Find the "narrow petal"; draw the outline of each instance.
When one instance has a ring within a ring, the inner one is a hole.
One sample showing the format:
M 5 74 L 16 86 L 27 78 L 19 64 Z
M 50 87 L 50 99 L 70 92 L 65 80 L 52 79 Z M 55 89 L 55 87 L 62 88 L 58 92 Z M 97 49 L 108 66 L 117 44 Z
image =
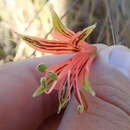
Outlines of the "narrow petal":
M 88 107 L 88 103 L 84 92 L 81 90 L 80 89 L 80 93 L 82 100 L 85 112 L 86 110 L 87 112 Z
M 70 37 L 66 37 L 66 36 L 59 32 L 53 31 L 52 34 L 53 38 L 58 40 L 61 41 L 68 42 L 70 39 Z
M 80 43 L 84 43 L 83 42 L 79 42 L 85 40 L 93 31 L 96 27 L 96 24 L 93 25 L 86 28 L 82 31 L 78 32 L 74 35 L 73 36 L 71 39 L 72 44 L 76 46 Z
M 51 40 L 47 40 L 31 36 L 21 35 L 23 34 L 18 34 L 21 38 L 27 42 L 27 44 L 33 48 L 42 52 L 50 53 L 55 54 L 62 54 L 71 53 L 79 51 L 80 50 L 69 43 L 59 41 Z
M 85 40 L 93 31 L 96 27 L 96 24 L 92 25 L 84 29 L 83 31 L 79 32 L 80 33 L 79 38 L 81 40 Z
M 55 32 L 59 32 L 61 34 L 65 37 L 69 38 L 70 39 L 75 33 L 66 28 L 65 28 L 60 19 L 56 13 L 53 9 L 52 7 L 51 9 L 51 13 L 52 17 L 53 27 Z M 59 38 L 58 34 L 57 37 L 58 38 Z M 63 38 L 62 40 L 64 40 Z M 55 36 L 56 38 L 56 35 Z
M 92 61 L 94 60 L 95 55 L 90 54 L 85 52 L 79 52 L 78 54 L 73 57 L 72 61 L 71 61 L 73 66 L 71 70 L 73 77 L 72 75 L 71 81 L 73 84 L 74 93 L 77 100 L 79 104 L 77 108 L 77 109 L 80 113 L 85 110 L 86 111 L 88 107 L 88 105 L 84 94 L 81 90 L 83 89 L 81 88 L 85 88 L 85 90 L 93 95 L 95 95 L 95 94 L 94 90 L 93 90 L 85 79 L 89 74 L 90 69 Z M 84 81 L 85 81 L 85 85 L 83 86 Z M 87 67 L 87 71 L 86 69 Z

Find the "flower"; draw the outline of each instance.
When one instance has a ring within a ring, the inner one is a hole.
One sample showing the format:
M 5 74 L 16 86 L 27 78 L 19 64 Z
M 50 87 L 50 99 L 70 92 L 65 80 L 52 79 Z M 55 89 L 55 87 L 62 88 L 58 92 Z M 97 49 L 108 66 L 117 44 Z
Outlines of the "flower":
M 84 111 L 87 111 L 88 105 L 83 92 L 82 93 L 82 88 L 86 89 L 85 90 L 93 95 L 95 95 L 95 94 L 94 90 L 90 87 L 89 80 L 88 81 L 91 65 L 96 56 L 96 46 L 88 44 L 84 40 L 89 36 L 96 26 L 97 25 L 93 25 L 89 27 L 88 27 L 81 31 L 76 33 L 64 27 L 56 13 L 53 9 L 51 9 L 51 14 L 54 28 L 53 37 L 58 40 L 48 40 L 36 37 L 18 34 L 27 42 L 28 46 L 29 45 L 33 48 L 42 52 L 45 52 L 55 54 L 62 54 L 75 53 L 75 55 L 69 59 L 65 61 L 55 65 L 48 67 L 44 64 L 41 64 L 36 68 L 40 71 L 44 73 L 44 76 L 41 78 L 40 83 L 40 87 L 36 89 L 36 90 L 33 95 L 34 97 L 39 95 L 43 93 L 50 94 L 55 88 L 58 92 L 59 105 L 58 114 L 61 110 L 61 109 L 65 107 L 70 100 L 72 91 L 73 91 L 76 98 L 79 104 L 77 108 L 80 113 Z

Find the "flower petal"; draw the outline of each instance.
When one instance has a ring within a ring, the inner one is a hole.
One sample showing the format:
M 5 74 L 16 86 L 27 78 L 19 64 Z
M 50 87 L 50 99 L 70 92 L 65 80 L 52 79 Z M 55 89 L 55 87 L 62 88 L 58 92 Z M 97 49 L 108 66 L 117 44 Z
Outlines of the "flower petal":
M 79 51 L 79 49 L 70 44 L 70 43 L 58 41 L 52 40 L 47 40 L 36 37 L 30 36 L 19 34 L 18 34 L 21 38 L 27 42 L 27 44 L 33 48 L 42 52 L 56 54 L 64 54 L 71 53 Z
M 59 33 L 68 38 L 71 39 L 71 38 L 75 33 L 66 28 L 65 28 L 60 19 L 56 13 L 53 9 L 54 8 L 49 9 L 51 10 L 51 14 L 52 18 L 53 26 L 55 32 L 59 32 Z M 58 36 L 57 34 L 57 38 L 61 38 Z M 64 40 L 63 38 L 62 40 Z M 56 38 L 56 35 L 55 36 Z
M 78 38 L 81 40 L 85 40 L 93 31 L 96 27 L 96 24 L 92 25 L 84 29 L 83 31 L 79 32 L 80 34 Z
M 71 43 L 76 46 L 80 43 L 85 43 L 83 42 L 79 42 L 85 40 L 92 32 L 96 27 L 96 24 L 93 25 L 86 28 L 82 31 L 78 32 L 74 35 L 73 36 L 71 39 Z

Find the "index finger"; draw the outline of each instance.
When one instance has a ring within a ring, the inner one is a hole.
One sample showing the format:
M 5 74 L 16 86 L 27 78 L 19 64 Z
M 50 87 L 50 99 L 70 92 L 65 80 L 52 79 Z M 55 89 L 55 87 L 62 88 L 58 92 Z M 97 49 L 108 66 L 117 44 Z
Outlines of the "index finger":
M 37 128 L 47 117 L 52 115 L 52 114 L 56 113 L 57 109 L 58 102 L 57 101 L 57 95 L 54 91 L 53 93 L 49 95 L 43 94 L 40 96 L 36 98 L 32 98 L 32 94 L 34 91 L 39 85 L 39 80 L 42 75 L 38 72 L 37 72 L 35 68 L 37 64 L 44 63 L 51 65 L 59 62 L 66 59 L 71 56 L 66 55 L 62 55 L 58 56 L 52 55 L 54 56 L 45 56 L 42 58 L 38 58 L 30 59 L 13 63 L 9 63 L 2 66 L 1 65 L 0 72 L 0 107 L 0 129 L 8 130 L 11 129 L 15 130 L 16 129 L 23 130 L 27 130 L 31 129 L 32 130 Z

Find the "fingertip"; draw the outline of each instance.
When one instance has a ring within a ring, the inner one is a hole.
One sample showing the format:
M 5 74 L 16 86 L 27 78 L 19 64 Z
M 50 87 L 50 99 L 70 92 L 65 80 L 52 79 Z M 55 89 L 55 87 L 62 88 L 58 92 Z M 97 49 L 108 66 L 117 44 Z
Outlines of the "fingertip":
M 118 70 L 119 70 L 124 74 L 129 77 L 130 71 L 130 51 L 127 47 L 121 46 L 117 46 L 113 48 L 109 56 L 109 64 L 113 65 L 113 66 L 118 68 Z
M 100 60 L 101 58 L 103 62 L 108 65 L 114 67 L 121 72 L 126 76 L 128 77 L 130 74 L 130 51 L 127 47 L 120 45 L 113 45 L 115 46 L 111 46 L 102 50 L 99 54 L 100 56 Z

